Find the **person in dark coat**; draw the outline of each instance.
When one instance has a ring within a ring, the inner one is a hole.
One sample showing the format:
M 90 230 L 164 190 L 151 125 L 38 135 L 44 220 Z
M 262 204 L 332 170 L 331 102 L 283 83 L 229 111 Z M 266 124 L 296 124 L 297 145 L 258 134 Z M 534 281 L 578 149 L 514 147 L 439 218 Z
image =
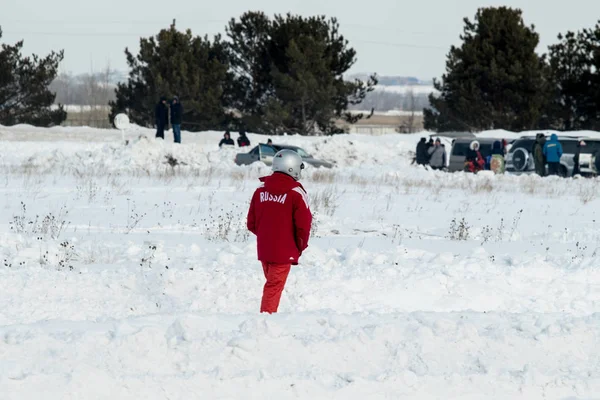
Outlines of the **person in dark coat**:
M 173 129 L 174 139 L 174 143 L 181 143 L 181 128 L 183 109 L 178 97 L 174 95 L 170 109 L 171 119 L 171 124 Z
M 422 137 L 416 147 L 416 163 L 419 165 L 427 165 L 429 162 L 429 157 L 427 145 L 426 138 Z
M 164 139 L 164 131 L 168 124 L 169 113 L 169 109 L 167 105 L 166 97 L 161 97 L 159 102 L 155 108 L 155 121 L 157 129 L 156 138 Z
M 246 133 L 244 130 L 240 130 L 238 140 L 237 138 L 238 145 L 239 147 L 243 147 L 250 146 L 250 142 L 247 136 L 246 137 Z
M 485 169 L 490 171 L 491 167 L 491 161 L 493 156 L 496 155 L 504 157 L 505 152 L 503 146 L 502 141 L 498 140 L 497 140 L 493 142 L 490 154 L 485 157 L 484 156 L 485 162 Z
M 577 143 L 575 154 L 573 158 L 574 162 L 574 167 L 572 176 L 580 175 L 581 174 L 580 165 L 580 156 L 582 148 L 586 146 L 586 145 L 585 141 L 581 140 Z
M 492 145 L 491 155 L 499 155 L 504 156 L 504 149 L 501 141 L 497 140 L 498 141 L 494 141 Z
M 536 134 L 536 140 L 533 146 L 532 154 L 534 161 L 536 174 L 543 178 L 546 174 L 546 159 L 543 151 L 545 143 L 546 143 L 546 139 L 544 134 Z
M 600 149 L 597 149 L 593 156 L 593 167 L 595 170 L 596 176 L 600 171 Z
M 221 147 L 223 145 L 230 145 L 235 146 L 234 140 L 230 138 L 230 132 L 228 131 L 226 131 L 223 138 L 219 143 L 219 147 Z
M 434 139 L 430 137 L 430 138 L 426 145 L 426 148 L 428 156 L 427 160 L 427 164 L 429 164 L 430 160 L 430 155 L 429 150 L 435 145 L 434 143 Z

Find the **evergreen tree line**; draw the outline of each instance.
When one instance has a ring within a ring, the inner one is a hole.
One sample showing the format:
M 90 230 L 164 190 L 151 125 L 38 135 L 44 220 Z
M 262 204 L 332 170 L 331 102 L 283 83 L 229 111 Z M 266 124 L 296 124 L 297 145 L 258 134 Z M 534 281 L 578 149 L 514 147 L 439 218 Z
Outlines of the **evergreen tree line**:
M 286 133 L 311 134 L 339 132 L 333 121 L 341 118 L 353 123 L 364 116 L 347 113 L 349 106 L 360 103 L 378 82 L 374 75 L 365 82 L 360 80 L 346 81 L 344 75 L 356 61 L 356 53 L 341 34 L 337 20 L 323 17 L 303 17 L 289 14 L 270 17 L 261 12 L 247 12 L 238 19 L 232 19 L 226 27 L 227 41 L 218 35 L 213 38 L 193 36 L 190 30 L 181 33 L 174 25 L 161 31 L 156 37 L 142 38 L 138 56 L 126 50 L 127 61 L 130 69 L 128 81 L 118 85 L 115 102 L 111 102 L 111 119 L 119 112 L 126 112 L 132 121 L 143 126 L 152 126 L 154 122 L 153 107 L 161 96 L 178 96 L 184 106 L 182 129 L 193 131 L 212 129 L 238 129 L 274 135 Z
M 302 17 L 289 14 L 270 17 L 260 12 L 249 12 L 230 21 L 226 28 L 227 39 L 193 36 L 191 31 L 179 32 L 174 25 L 149 38 L 141 38 L 139 54 L 134 55 L 126 48 L 125 53 L 130 70 L 127 81 L 117 86 L 114 101 L 110 101 L 111 119 L 119 112 L 126 112 L 132 121 L 143 126 L 154 126 L 154 105 L 161 96 L 178 96 L 184 104 L 183 129 L 195 131 L 210 129 L 241 128 L 254 132 L 274 134 L 287 133 L 313 134 L 339 132 L 333 121 L 341 119 L 354 122 L 365 116 L 346 112 L 362 103 L 378 82 L 374 75 L 362 80 L 347 81 L 343 77 L 356 61 L 356 53 L 341 34 L 336 20 L 323 17 Z M 476 131 L 488 129 L 505 129 L 515 131 L 551 128 L 561 130 L 600 129 L 600 22 L 593 27 L 559 35 L 558 42 L 540 56 L 535 51 L 540 39 L 533 25 L 526 26 L 520 9 L 490 7 L 478 9 L 473 21 L 465 18 L 460 47 L 452 46 L 447 57 L 445 74 L 433 83 L 438 93 L 429 97 L 430 106 L 424 109 L 425 129 L 439 131 Z M 13 45 L 3 44 L 0 50 L 0 125 L 27 123 L 42 126 L 58 125 L 66 119 L 66 113 L 61 105 L 52 108 L 56 95 L 49 86 L 56 79 L 63 52 L 52 52 L 45 57 L 21 55 L 23 41 Z M 97 88 L 90 80 L 88 88 Z
M 58 125 L 66 119 L 66 113 L 63 106 L 51 107 L 56 96 L 47 88 L 56 76 L 59 64 L 65 56 L 63 52 L 52 52 L 44 58 L 34 55 L 30 57 L 22 57 L 23 40 L 14 45 L 2 44 L 0 51 L 0 125 L 10 125 L 25 123 L 40 126 L 47 126 Z M 3 32 L 0 28 L 0 40 Z
M 547 54 L 539 55 L 534 51 L 540 42 L 534 26 L 525 26 L 521 10 L 504 7 L 479 9 L 473 22 L 466 18 L 460 46 L 451 48 L 446 60 L 446 72 L 439 81 L 433 83 L 439 94 L 429 96 L 430 108 L 423 109 L 425 129 L 441 132 L 446 131 L 478 131 L 490 129 L 504 129 L 514 131 L 539 129 L 574 130 L 600 130 L 600 22 L 595 27 L 559 35 L 557 43 L 549 47 Z
M 343 119 L 353 123 L 364 116 L 348 113 L 349 107 L 360 103 L 378 82 L 375 74 L 367 80 L 346 81 L 344 75 L 356 61 L 356 52 L 340 32 L 337 20 L 320 16 L 307 18 L 290 14 L 267 17 L 263 12 L 247 12 L 238 19 L 232 19 L 226 28 L 227 40 L 218 35 L 213 38 L 193 36 L 190 30 L 181 33 L 174 25 L 161 31 L 154 37 L 140 39 L 140 49 L 138 54 L 125 50 L 129 73 L 127 81 L 116 86 L 114 100 L 109 101 L 111 122 L 117 113 L 126 112 L 134 123 L 150 127 L 155 123 L 154 108 L 160 97 L 178 96 L 184 104 L 182 129 L 194 131 L 213 129 L 237 128 L 272 134 L 291 133 L 310 134 L 339 132 L 333 120 Z M 43 59 L 36 56 L 26 57 L 21 54 L 23 41 L 12 46 L 4 44 L 0 52 L 0 124 L 9 125 L 27 123 L 42 126 L 58 125 L 67 118 L 63 105 L 52 106 L 59 92 L 61 99 L 72 99 L 82 94 L 95 100 L 108 99 L 108 76 L 91 75 L 74 87 L 70 77 L 62 76 L 57 80 L 58 67 L 64 56 L 63 52 L 53 52 Z

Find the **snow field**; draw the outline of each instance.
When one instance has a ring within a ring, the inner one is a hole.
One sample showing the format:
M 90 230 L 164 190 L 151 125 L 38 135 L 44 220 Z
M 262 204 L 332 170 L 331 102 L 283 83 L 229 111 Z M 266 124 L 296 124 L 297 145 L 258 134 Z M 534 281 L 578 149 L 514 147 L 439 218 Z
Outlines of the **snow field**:
M 255 239 L 244 230 L 246 207 L 265 166 L 236 167 L 232 161 L 237 149 L 215 149 L 220 133 L 184 134 L 183 146 L 153 141 L 150 131 L 128 132 L 129 146 L 120 145 L 120 132 L 70 128 L 44 130 L 28 127 L 0 128 L 3 174 L 0 188 L 0 399 L 185 399 L 290 398 L 343 399 L 590 399 L 600 393 L 599 369 L 600 242 L 597 180 L 566 180 L 529 177 L 449 174 L 412 168 L 409 153 L 421 135 L 372 137 L 355 135 L 330 138 L 276 138 L 337 163 L 333 170 L 307 168 L 304 181 L 316 219 L 310 246 L 288 280 L 278 315 L 258 315 L 263 279 L 255 254 Z M 169 154 L 181 164 L 173 167 L 165 163 Z M 264 138 L 250 135 L 253 144 Z

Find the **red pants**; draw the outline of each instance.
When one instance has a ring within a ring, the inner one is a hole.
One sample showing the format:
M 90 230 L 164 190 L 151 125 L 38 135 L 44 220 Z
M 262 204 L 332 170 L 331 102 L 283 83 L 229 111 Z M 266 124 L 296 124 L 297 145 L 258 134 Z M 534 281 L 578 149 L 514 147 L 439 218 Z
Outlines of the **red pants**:
M 272 313 L 276 313 L 280 302 L 281 295 L 291 268 L 291 264 L 279 264 L 262 262 L 263 270 L 267 281 L 264 286 L 261 304 L 261 313 L 266 312 L 270 314 Z

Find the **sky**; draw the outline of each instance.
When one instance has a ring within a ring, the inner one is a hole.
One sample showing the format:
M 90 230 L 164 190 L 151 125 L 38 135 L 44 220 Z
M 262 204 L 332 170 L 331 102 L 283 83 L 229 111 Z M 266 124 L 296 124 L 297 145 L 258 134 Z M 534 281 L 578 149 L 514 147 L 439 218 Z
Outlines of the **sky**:
M 89 1 L 83 0 L 0 0 L 0 26 L 3 32 L 2 43 L 13 43 L 19 40 L 25 40 L 24 53 L 45 55 L 52 50 L 65 50 L 65 58 L 61 66 L 63 72 L 82 73 L 101 70 L 109 64 L 112 68 L 126 72 L 127 68 L 124 52 L 126 47 L 137 52 L 140 37 L 148 37 L 169 26 L 174 18 L 179 29 L 191 29 L 194 34 L 201 35 L 223 34 L 228 21 L 248 11 L 262 11 L 269 15 L 288 12 L 304 15 L 324 15 L 338 18 L 341 32 L 357 52 L 357 62 L 349 72 L 411 76 L 427 81 L 444 73 L 446 56 L 451 45 L 461 44 L 459 37 L 464 26 L 463 18 L 467 17 L 472 20 L 479 7 L 504 5 L 522 9 L 526 25 L 533 25 L 542 38 L 537 52 L 543 53 L 561 32 L 593 27 L 600 18 L 600 0 L 551 1 L 546 0 L 498 1 L 472 0 L 372 0 L 359 2 L 348 0 L 225 0 L 217 1 L 195 0 L 120 0 Z

